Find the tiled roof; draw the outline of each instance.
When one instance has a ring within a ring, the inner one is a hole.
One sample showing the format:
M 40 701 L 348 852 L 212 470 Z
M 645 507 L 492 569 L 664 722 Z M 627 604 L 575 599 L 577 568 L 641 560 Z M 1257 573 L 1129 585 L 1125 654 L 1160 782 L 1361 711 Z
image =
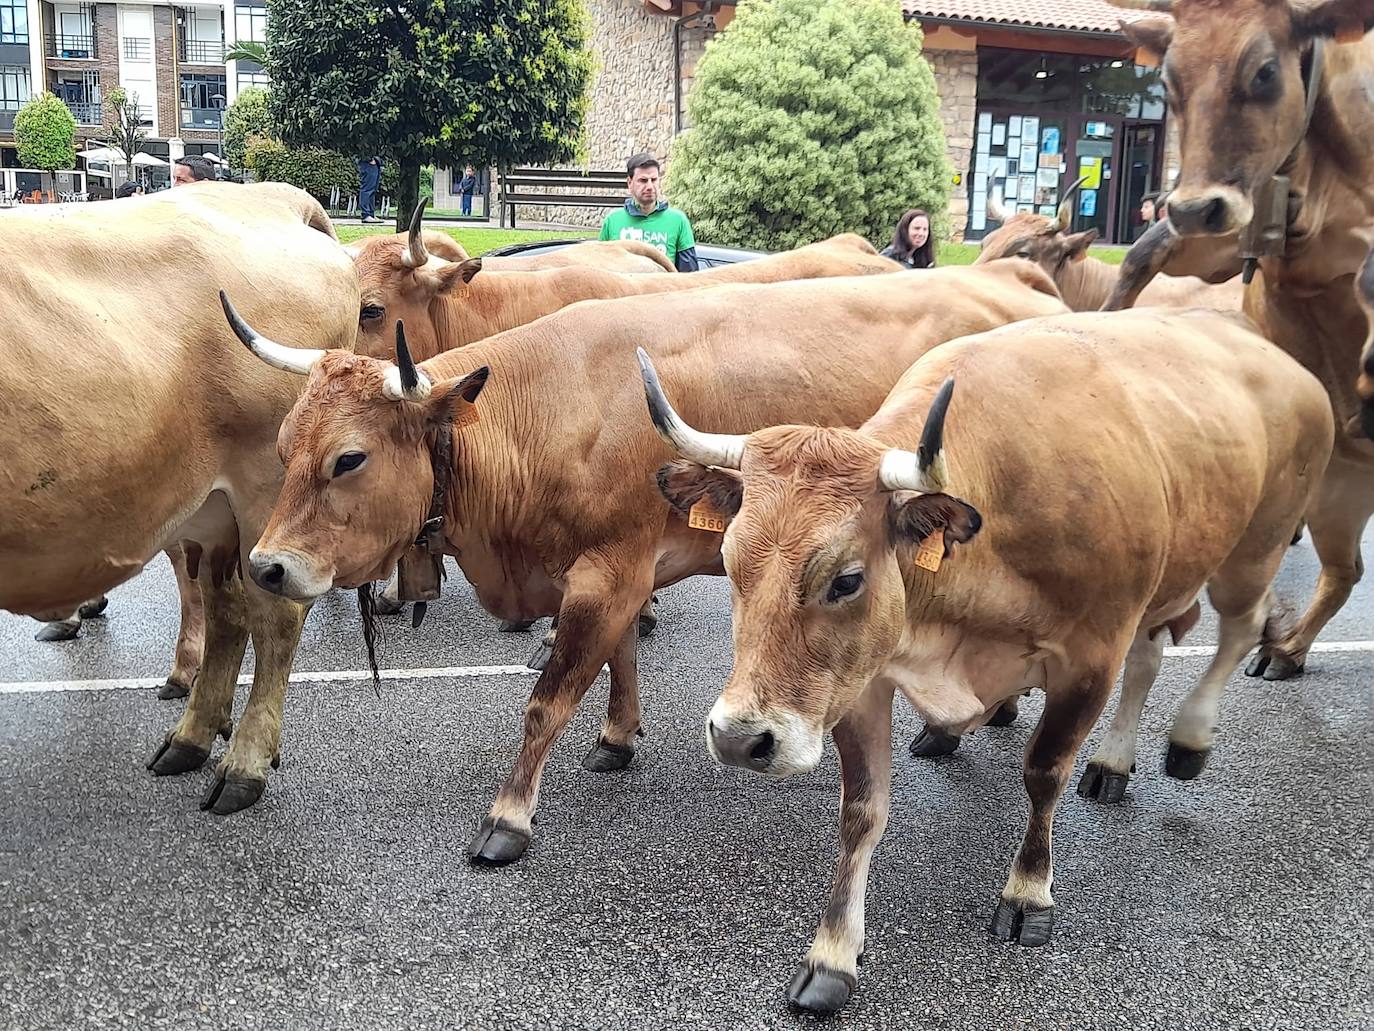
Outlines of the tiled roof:
M 1098 32 L 1119 32 L 1120 21 L 1132 14 L 1101 0 L 902 0 L 903 13 L 909 17 L 936 18 L 1002 24 L 1010 26 Z

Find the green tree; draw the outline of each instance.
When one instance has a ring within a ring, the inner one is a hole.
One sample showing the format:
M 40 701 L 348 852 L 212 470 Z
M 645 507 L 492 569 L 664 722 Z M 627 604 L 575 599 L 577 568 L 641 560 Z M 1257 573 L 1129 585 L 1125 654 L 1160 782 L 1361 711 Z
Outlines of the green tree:
M 39 92 L 16 114 L 13 131 L 17 148 L 17 157 L 21 166 L 52 172 L 75 167 L 76 158 L 74 141 L 76 125 L 74 117 L 65 104 L 50 92 Z
M 238 61 L 242 60 L 251 61 L 264 66 L 266 62 L 266 47 L 264 43 L 250 40 L 244 40 L 231 45 L 225 50 L 225 61 Z
M 889 0 L 740 0 L 734 21 L 707 47 L 687 102 L 692 128 L 677 140 L 668 176 L 671 199 L 689 214 L 698 238 L 772 250 L 794 247 L 846 230 L 877 240 L 889 239 L 898 216 L 909 207 L 929 210 L 937 240 L 946 236 L 953 170 L 947 157 L 934 75 L 921 54 L 923 37 L 917 23 L 903 24 L 899 5 Z
M 133 178 L 133 159 L 148 136 L 143 124 L 139 100 L 136 94 L 130 94 L 122 87 L 117 86 L 110 90 L 106 100 L 113 117 L 109 130 L 108 146 L 120 151 L 125 157 L 125 178 Z
M 271 109 L 284 138 L 290 144 L 347 148 L 353 155 L 379 154 L 398 167 L 397 226 L 401 230 L 418 200 L 422 164 L 451 165 L 469 161 L 507 167 L 517 163 L 543 164 L 572 160 L 584 153 L 583 125 L 594 61 L 589 48 L 590 18 L 583 0 L 419 0 L 403 6 L 356 0 L 273 0 L 265 65 L 273 83 Z
M 224 157 L 232 168 L 240 170 L 245 168 L 245 147 L 249 137 L 275 137 L 277 133 L 269 111 L 269 92 L 259 87 L 250 87 L 240 91 L 234 103 L 226 110 L 224 118 Z

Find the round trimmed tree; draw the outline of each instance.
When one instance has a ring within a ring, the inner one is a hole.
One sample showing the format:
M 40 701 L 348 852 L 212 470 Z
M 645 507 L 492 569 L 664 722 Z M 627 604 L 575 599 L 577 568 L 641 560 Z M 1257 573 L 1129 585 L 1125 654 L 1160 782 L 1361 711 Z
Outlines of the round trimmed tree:
M 267 91 L 259 87 L 249 87 L 240 91 L 234 103 L 228 107 L 224 115 L 223 158 L 235 169 L 245 169 L 245 151 L 248 139 L 252 137 L 270 137 L 276 134 L 269 110 L 269 96 Z
M 72 113 L 65 104 L 50 92 L 41 92 L 26 104 L 16 115 L 13 129 L 20 166 L 51 172 L 73 168 L 77 162 L 74 142 L 76 123 Z
M 691 217 L 696 238 L 769 250 L 792 248 L 848 230 L 885 243 L 906 208 L 929 210 L 937 240 L 946 236 L 953 169 L 947 156 L 934 75 L 922 55 L 922 33 L 916 22 L 905 24 L 894 0 L 740 0 L 734 20 L 707 48 L 688 99 L 691 128 L 677 139 L 668 173 L 670 196 Z

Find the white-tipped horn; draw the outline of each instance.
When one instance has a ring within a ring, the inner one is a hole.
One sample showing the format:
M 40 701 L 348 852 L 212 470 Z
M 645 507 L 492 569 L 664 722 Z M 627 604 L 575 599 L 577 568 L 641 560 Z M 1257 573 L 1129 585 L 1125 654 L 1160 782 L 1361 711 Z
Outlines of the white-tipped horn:
M 1146 11 L 1157 13 L 1172 13 L 1174 4 L 1173 0 L 1106 0 L 1112 5 L 1121 9 Z
M 402 256 L 402 262 L 406 267 L 414 269 L 421 268 L 429 262 L 430 256 L 423 240 L 422 219 L 426 200 L 422 198 L 413 213 L 409 226 L 407 247 Z
M 990 184 L 986 200 L 986 210 L 988 218 L 1005 223 L 1009 215 L 1001 200 L 1001 191 L 998 187 L 1000 182 L 994 179 Z
M 260 335 L 241 318 L 222 289 L 219 295 L 225 315 L 235 334 L 246 347 L 267 364 L 277 369 L 302 375 L 308 375 L 313 367 L 327 352 L 320 349 L 300 349 L 285 346 Z
M 1064 232 L 1072 224 L 1073 212 L 1073 198 L 1088 177 L 1085 175 L 1075 182 L 1066 192 L 1057 212 L 1056 218 L 1052 226 L 1053 231 Z
M 432 382 L 415 364 L 408 348 L 402 321 L 398 320 L 396 326 L 396 362 L 384 371 L 383 394 L 389 400 L 424 401 L 432 391 Z
M 742 435 L 727 435 L 700 432 L 687 425 L 678 415 L 666 398 L 655 370 L 646 352 L 640 347 L 637 352 L 651 419 L 657 432 L 680 456 L 702 465 L 733 470 L 739 470 L 746 438 Z
M 948 486 L 948 473 L 943 451 L 943 427 L 954 386 L 954 378 L 947 378 L 931 404 L 917 453 L 897 449 L 889 450 L 882 458 L 879 469 L 879 480 L 882 487 L 888 490 L 911 490 L 926 493 L 940 493 Z

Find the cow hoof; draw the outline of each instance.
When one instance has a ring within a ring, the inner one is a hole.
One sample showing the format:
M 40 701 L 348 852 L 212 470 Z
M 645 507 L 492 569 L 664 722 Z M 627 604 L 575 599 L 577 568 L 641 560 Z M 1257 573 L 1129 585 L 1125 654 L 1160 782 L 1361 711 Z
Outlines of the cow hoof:
M 1098 763 L 1089 763 L 1077 787 L 1077 794 L 1083 798 L 1107 804 L 1115 804 L 1123 801 L 1125 788 L 1129 781 L 1129 775 L 1119 773 Z
M 45 643 L 70 641 L 77 638 L 81 627 L 80 621 L 59 621 L 46 624 L 35 636 L 36 641 Z
M 999 900 L 990 928 L 993 935 L 1003 942 L 1015 942 L 1025 947 L 1038 947 L 1047 944 L 1051 940 L 1053 925 L 1053 907 L 1043 909 L 1027 907 L 1023 904 L 1003 898 Z
M 960 737 L 956 735 L 950 735 L 926 726 L 912 743 L 909 750 L 913 756 L 921 758 L 931 758 L 947 756 L 955 752 L 960 743 Z
M 200 810 L 210 811 L 217 815 L 228 815 L 249 808 L 258 801 L 266 789 L 267 783 L 265 779 L 251 779 L 228 776 L 221 772 L 217 772 L 213 781 L 200 802 Z
M 612 744 L 599 737 L 597 743 L 581 762 L 585 769 L 595 772 L 609 772 L 624 769 L 632 762 L 635 753 L 633 747 Z
M 546 639 L 538 645 L 526 664 L 527 668 L 538 671 L 543 671 L 552 655 L 552 643 Z
M 1168 776 L 1180 780 L 1193 780 L 1202 773 L 1208 761 L 1210 750 L 1196 750 L 1170 742 L 1166 756 L 1165 771 Z
M 657 615 L 650 613 L 641 613 L 638 618 L 638 637 L 641 639 L 646 639 L 652 636 L 658 624 L 658 619 Z
M 1263 679 L 1271 682 L 1292 679 L 1302 675 L 1305 669 L 1305 664 L 1297 662 L 1283 655 L 1276 655 L 1271 658 L 1266 667 L 1262 672 Z
M 1019 714 L 1019 710 L 1013 707 L 1009 709 L 1005 704 L 998 708 L 991 718 L 987 721 L 987 725 L 993 727 L 1006 727 L 1015 723 Z
M 97 600 L 80 606 L 77 613 L 84 619 L 90 619 L 102 617 L 108 607 L 109 602 L 107 597 L 103 596 Z
M 815 1012 L 828 1014 L 837 1012 L 846 1004 L 858 982 L 852 975 L 824 966 L 818 967 L 803 961 L 788 986 L 787 994 L 789 1002 L 794 1006 Z
M 399 600 L 390 598 L 384 594 L 375 595 L 372 603 L 374 614 L 389 616 L 399 615 L 404 611 L 405 603 Z
M 158 688 L 157 697 L 161 700 L 171 700 L 188 697 L 191 688 L 181 684 L 170 678 Z
M 1261 650 L 1254 657 L 1246 667 L 1244 672 L 1246 676 L 1254 678 L 1263 676 L 1271 661 L 1270 656 Z
M 504 633 L 510 633 L 527 631 L 533 626 L 536 620 L 500 620 L 498 627 L 498 631 Z
M 177 775 L 199 769 L 210 757 L 210 750 L 175 740 L 170 733 L 145 767 L 159 777 Z
M 531 842 L 531 834 L 489 816 L 484 818 L 468 846 L 469 859 L 474 865 L 493 866 L 502 866 L 510 864 L 525 854 Z
M 1295 546 L 1302 542 L 1304 534 L 1304 528 L 1301 523 L 1296 529 L 1290 541 L 1290 546 Z

